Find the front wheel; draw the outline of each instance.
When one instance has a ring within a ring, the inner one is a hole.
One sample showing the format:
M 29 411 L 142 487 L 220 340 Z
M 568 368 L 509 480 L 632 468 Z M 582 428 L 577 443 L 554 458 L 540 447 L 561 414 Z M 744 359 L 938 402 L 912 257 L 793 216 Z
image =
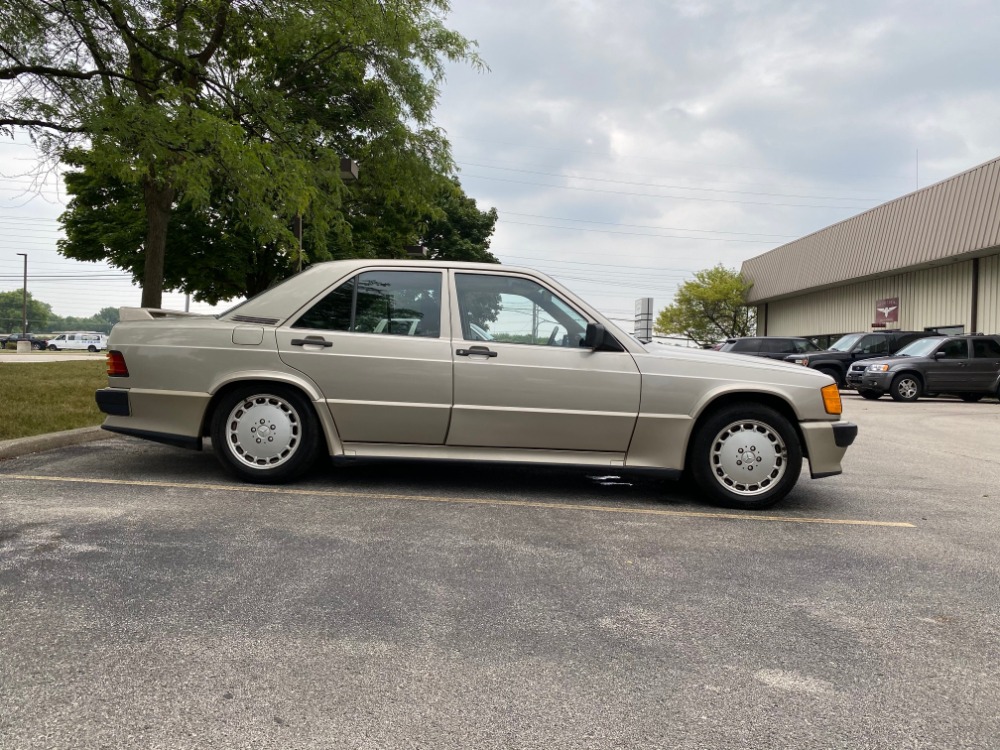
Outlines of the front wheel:
M 798 480 L 802 465 L 802 449 L 795 429 L 786 418 L 772 408 L 756 404 L 742 404 L 726 407 L 709 417 L 699 428 L 692 442 L 688 457 L 691 473 L 701 490 L 715 503 L 734 508 L 757 509 L 768 507 L 785 497 Z
M 916 376 L 906 373 L 895 376 L 890 389 L 890 394 L 893 400 L 904 402 L 914 402 L 919 398 L 922 392 L 922 383 Z
M 48 350 L 53 351 L 57 351 L 58 349 L 56 345 L 49 345 L 48 348 Z
M 878 391 L 869 390 L 865 389 L 863 390 L 859 389 L 858 394 L 863 398 L 870 400 L 876 400 L 881 397 L 882 393 Z
M 223 396 L 217 405 L 213 416 L 211 433 L 214 452 L 225 468 L 243 480 L 258 483 L 278 483 L 288 481 L 302 475 L 315 463 L 322 443 L 320 425 L 310 402 L 296 389 L 278 384 L 260 383 L 241 386 Z

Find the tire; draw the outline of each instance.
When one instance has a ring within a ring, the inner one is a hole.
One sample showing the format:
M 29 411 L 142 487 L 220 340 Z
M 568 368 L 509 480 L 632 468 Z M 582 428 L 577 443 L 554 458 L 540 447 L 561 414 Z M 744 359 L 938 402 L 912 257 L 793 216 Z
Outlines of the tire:
M 92 353 L 96 353 L 98 351 L 97 347 L 93 345 L 89 345 L 88 348 L 88 352 Z
M 802 450 L 797 432 L 787 419 L 772 408 L 758 404 L 746 403 L 728 406 L 711 415 L 699 427 L 692 441 L 688 457 L 691 474 L 698 486 L 714 503 L 733 508 L 758 509 L 769 507 L 786 496 L 798 480 L 802 465 Z
M 968 403 L 973 403 L 977 402 L 981 400 L 985 397 L 985 394 L 973 393 L 965 393 L 960 395 L 961 400 Z
M 293 480 L 308 471 L 316 461 L 321 447 L 321 427 L 311 404 L 296 388 L 273 383 L 247 383 L 225 394 L 215 406 L 211 427 L 213 450 L 224 467 L 238 478 L 255 483 L 279 483 Z
M 50 345 L 46 348 L 51 351 L 58 351 L 58 348 L 54 345 Z
M 876 400 L 881 397 L 882 393 L 878 391 L 869 390 L 865 389 L 859 389 L 858 394 L 863 398 L 870 400 Z
M 893 400 L 903 402 L 914 402 L 922 395 L 923 385 L 919 378 L 915 375 L 907 373 L 903 373 L 896 376 L 893 380 L 890 389 L 890 394 Z
M 45 345 L 41 343 L 32 343 L 30 348 L 36 351 L 40 351 L 45 349 Z

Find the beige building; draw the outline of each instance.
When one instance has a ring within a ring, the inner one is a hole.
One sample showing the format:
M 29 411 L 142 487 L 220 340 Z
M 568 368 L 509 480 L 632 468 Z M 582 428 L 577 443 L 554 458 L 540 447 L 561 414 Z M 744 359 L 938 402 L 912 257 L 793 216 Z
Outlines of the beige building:
M 741 274 L 753 284 L 747 299 L 757 307 L 757 335 L 799 335 L 817 337 L 824 345 L 841 333 L 886 329 L 1000 333 L 1000 157 L 941 182 L 919 190 L 744 262 Z

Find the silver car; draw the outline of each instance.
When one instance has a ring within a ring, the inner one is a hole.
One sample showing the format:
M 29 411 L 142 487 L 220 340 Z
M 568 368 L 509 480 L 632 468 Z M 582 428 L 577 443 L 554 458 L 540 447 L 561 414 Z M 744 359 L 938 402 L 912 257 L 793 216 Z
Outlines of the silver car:
M 840 474 L 842 457 L 857 433 L 856 425 L 841 420 L 840 394 L 829 376 L 782 362 L 672 347 L 648 348 L 622 333 L 598 311 L 548 277 L 528 269 L 485 264 L 370 260 L 319 263 L 217 317 L 125 307 L 108 343 L 109 385 L 96 393 L 107 430 L 198 450 L 208 436 L 221 463 L 239 478 L 254 482 L 283 482 L 301 475 L 323 454 L 340 459 L 379 457 L 592 465 L 618 469 L 658 469 L 678 477 L 685 470 L 712 501 L 734 507 L 763 508 L 783 498 L 798 480 L 804 457 L 814 478 Z

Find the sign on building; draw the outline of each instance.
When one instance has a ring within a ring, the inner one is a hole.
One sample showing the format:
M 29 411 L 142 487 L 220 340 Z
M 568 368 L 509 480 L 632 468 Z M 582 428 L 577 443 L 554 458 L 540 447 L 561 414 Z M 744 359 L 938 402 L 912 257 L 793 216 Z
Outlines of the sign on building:
M 893 323 L 898 323 L 899 299 L 897 298 L 880 299 L 876 302 L 875 311 L 875 320 L 874 327 L 884 327 L 888 324 Z
M 636 298 L 635 305 L 634 334 L 642 343 L 649 343 L 653 337 L 653 298 Z

